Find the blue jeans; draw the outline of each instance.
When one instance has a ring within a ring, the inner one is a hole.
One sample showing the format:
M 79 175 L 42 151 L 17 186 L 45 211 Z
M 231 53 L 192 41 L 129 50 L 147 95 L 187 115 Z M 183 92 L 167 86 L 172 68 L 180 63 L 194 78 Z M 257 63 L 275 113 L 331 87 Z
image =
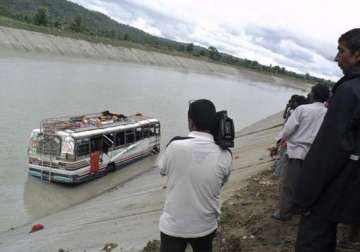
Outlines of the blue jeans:
M 279 150 L 279 159 L 275 161 L 275 175 L 279 177 L 281 177 L 283 174 L 284 166 L 288 165 L 287 164 L 287 151 L 286 146 L 281 146 Z

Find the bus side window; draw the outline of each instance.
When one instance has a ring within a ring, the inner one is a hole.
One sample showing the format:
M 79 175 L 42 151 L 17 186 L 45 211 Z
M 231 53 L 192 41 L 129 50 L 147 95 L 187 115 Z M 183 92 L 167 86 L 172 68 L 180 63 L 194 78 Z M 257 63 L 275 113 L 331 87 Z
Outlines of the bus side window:
M 155 125 L 151 125 L 149 128 L 150 136 L 154 136 L 155 134 Z
M 144 138 L 146 138 L 150 136 L 150 132 L 148 126 L 144 126 L 143 130 L 143 134 Z
M 115 146 L 120 146 L 125 144 L 125 136 L 124 132 L 117 132 L 115 138 Z
M 155 127 L 155 135 L 159 136 L 160 134 L 160 124 L 156 124 Z
M 92 152 L 97 151 L 101 151 L 102 143 L 102 136 L 95 136 L 90 139 L 90 151 Z
M 137 127 L 139 128 L 136 128 L 135 132 L 136 136 L 136 140 L 140 140 L 143 139 L 143 132 L 141 127 Z
M 113 146 L 114 138 L 113 134 L 107 134 L 103 136 L 103 152 L 107 154 L 108 152 L 109 148 Z
M 77 140 L 77 152 L 76 154 L 78 157 L 85 156 L 89 155 L 90 151 L 89 139 L 80 139 L 82 140 Z
M 132 130 L 127 130 L 126 133 L 126 144 L 135 142 L 135 134 L 134 129 L 130 129 Z

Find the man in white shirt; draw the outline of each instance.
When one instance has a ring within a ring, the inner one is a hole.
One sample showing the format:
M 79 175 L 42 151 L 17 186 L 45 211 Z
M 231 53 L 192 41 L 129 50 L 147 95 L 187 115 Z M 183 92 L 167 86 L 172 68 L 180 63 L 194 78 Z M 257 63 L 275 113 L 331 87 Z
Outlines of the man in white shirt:
M 188 120 L 190 132 L 189 137 L 177 138 L 169 143 L 164 153 L 162 154 L 157 163 L 160 169 L 160 174 L 168 177 L 166 199 L 162 213 L 160 218 L 159 227 L 161 234 L 161 252 L 183 252 L 189 242 L 192 247 L 194 252 L 212 252 L 212 243 L 217 227 L 217 220 L 220 214 L 220 194 L 223 186 L 230 174 L 230 170 L 232 162 L 232 157 L 230 152 L 222 149 L 215 144 L 213 136 L 210 133 L 215 121 L 216 110 L 214 105 L 210 100 L 202 99 L 190 103 L 188 113 Z
M 287 154 L 288 160 L 287 164 L 284 168 L 284 172 L 280 182 L 280 192 L 279 209 L 275 211 L 272 217 L 275 219 L 282 221 L 286 221 L 290 219 L 293 213 L 294 207 L 293 197 L 297 179 L 304 159 L 311 146 L 320 127 L 327 110 L 324 103 L 329 97 L 329 89 L 323 85 L 317 84 L 311 88 L 310 98 L 312 102 L 311 104 L 302 105 L 296 108 L 291 115 L 286 123 L 282 132 L 281 142 L 287 141 Z

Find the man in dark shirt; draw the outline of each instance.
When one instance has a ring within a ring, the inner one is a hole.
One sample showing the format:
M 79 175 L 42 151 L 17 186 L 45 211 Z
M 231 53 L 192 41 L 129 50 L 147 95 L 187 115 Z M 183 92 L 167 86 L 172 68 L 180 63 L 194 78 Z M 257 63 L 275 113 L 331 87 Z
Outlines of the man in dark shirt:
M 344 33 L 338 40 L 338 52 L 335 59 L 345 75 L 336 84 L 333 89 L 333 95 L 329 102 L 328 110 L 321 127 L 305 159 L 300 173 L 295 192 L 295 203 L 307 212 L 302 217 L 298 230 L 296 245 L 296 252 L 334 252 L 336 248 L 336 232 L 338 223 L 353 224 L 360 223 L 360 101 L 360 27 Z

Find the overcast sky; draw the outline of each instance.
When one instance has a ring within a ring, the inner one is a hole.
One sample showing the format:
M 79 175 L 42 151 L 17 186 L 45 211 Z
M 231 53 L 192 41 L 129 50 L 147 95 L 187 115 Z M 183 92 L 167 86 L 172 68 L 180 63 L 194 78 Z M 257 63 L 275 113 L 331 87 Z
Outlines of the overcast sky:
M 101 12 L 117 21 L 143 30 L 151 34 L 183 42 L 189 42 L 206 47 L 214 46 L 219 50 L 243 58 L 254 60 L 266 65 L 279 65 L 298 72 L 312 74 L 318 76 L 335 80 L 342 74 L 333 59 L 337 51 L 337 39 L 341 34 L 350 29 L 360 26 L 359 12 L 360 8 L 360 0 L 352 0 L 335 1 L 327 0 L 269 0 L 223 0 L 219 1 L 211 0 L 77 0 L 70 0 L 89 9 Z

